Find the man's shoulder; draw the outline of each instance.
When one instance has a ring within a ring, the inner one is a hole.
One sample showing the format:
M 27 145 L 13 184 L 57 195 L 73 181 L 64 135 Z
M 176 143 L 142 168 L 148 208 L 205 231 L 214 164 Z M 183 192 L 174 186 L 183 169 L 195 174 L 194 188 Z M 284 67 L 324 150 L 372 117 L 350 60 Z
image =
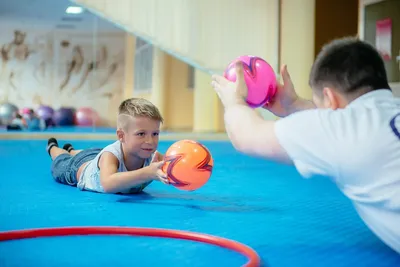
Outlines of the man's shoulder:
M 284 118 L 278 120 L 277 122 L 281 121 L 283 122 L 287 121 L 294 122 L 301 122 L 307 124 L 311 124 L 316 123 L 320 125 L 335 125 L 339 124 L 343 126 L 343 123 L 356 123 L 365 120 L 374 119 L 374 117 L 378 117 L 377 115 L 384 112 L 378 108 L 371 109 L 370 107 L 366 106 L 359 106 L 355 107 L 349 106 L 342 109 L 331 110 L 333 109 L 311 109 L 297 112 L 290 115 Z M 381 118 L 383 116 L 378 116 Z
M 328 143 L 332 146 L 339 145 L 344 145 L 351 140 L 354 140 L 355 135 L 359 135 L 361 132 L 368 133 L 368 117 L 362 118 L 362 115 L 354 112 L 348 109 L 333 110 L 327 109 L 313 109 L 298 112 L 277 121 L 275 125 L 275 132 L 278 138 L 278 139 L 287 138 L 296 134 L 298 142 L 307 142 L 309 145 L 314 144 L 319 145 L 324 142 Z
M 285 123 L 292 124 L 296 124 L 300 123 L 305 125 L 318 124 L 327 124 L 334 123 L 338 120 L 340 120 L 346 117 L 346 111 L 344 110 L 319 109 L 310 109 L 308 110 L 300 111 L 292 114 L 284 118 L 279 119 L 277 122 L 278 124 Z

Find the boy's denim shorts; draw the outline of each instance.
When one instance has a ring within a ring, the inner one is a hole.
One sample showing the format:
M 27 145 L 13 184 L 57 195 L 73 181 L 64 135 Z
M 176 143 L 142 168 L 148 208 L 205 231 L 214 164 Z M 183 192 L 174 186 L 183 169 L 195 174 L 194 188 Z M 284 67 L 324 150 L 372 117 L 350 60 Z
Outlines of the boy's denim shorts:
M 68 153 L 62 154 L 58 156 L 53 160 L 51 168 L 51 172 L 53 177 L 57 182 L 68 185 L 73 186 L 77 186 L 77 173 L 80 166 L 89 161 L 94 159 L 101 151 L 103 149 L 97 148 L 87 149 L 83 150 L 79 153 L 73 156 Z

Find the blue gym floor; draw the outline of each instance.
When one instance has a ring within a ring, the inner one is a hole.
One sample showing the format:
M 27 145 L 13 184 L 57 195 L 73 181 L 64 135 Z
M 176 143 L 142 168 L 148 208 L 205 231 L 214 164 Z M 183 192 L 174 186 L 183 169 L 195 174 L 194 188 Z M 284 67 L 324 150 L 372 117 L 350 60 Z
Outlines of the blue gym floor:
M 103 127 L 97 126 L 99 127 L 83 126 L 65 126 L 49 127 L 48 129 L 41 131 L 30 131 L 26 130 L 22 131 L 7 131 L 6 127 L 4 126 L 0 126 L 0 136 L 6 134 L 21 134 L 28 135 L 33 133 L 36 134 L 46 134 L 53 133 L 57 134 L 60 133 L 83 134 L 116 134 L 116 128 L 114 127 Z M 175 134 L 177 133 L 172 132 L 164 131 L 161 133 L 164 135 Z
M 94 127 L 86 126 L 88 127 L 78 126 L 59 126 L 55 127 L 50 127 L 47 129 L 43 131 L 34 131 L 34 133 L 92 133 L 107 134 L 111 134 L 116 132 L 116 128 L 114 127 L 100 127 L 98 126 Z M 5 127 L 1 127 L 0 130 L 0 134 L 3 133 L 10 133 L 10 131 L 7 131 Z M 26 134 L 33 133 L 30 131 L 11 131 L 14 133 L 28 133 Z
M 53 181 L 50 175 L 50 159 L 45 150 L 46 141 L 38 141 L 0 141 L 0 231 L 32 228 L 74 226 L 120 226 L 151 227 L 186 230 L 211 234 L 239 241 L 253 248 L 261 256 L 265 266 L 278 267 L 310 267 L 314 266 L 335 267 L 355 266 L 388 267 L 400 266 L 400 257 L 388 248 L 370 232 L 356 214 L 351 204 L 330 181 L 323 178 L 308 180 L 301 179 L 292 167 L 283 166 L 238 154 L 228 142 L 202 142 L 211 150 L 216 165 L 211 180 L 202 188 L 193 192 L 186 192 L 158 183 L 151 184 L 142 195 L 110 195 L 79 191 L 75 188 L 59 184 Z M 180 240 L 138 237 L 90 236 L 43 238 L 0 242 L 0 266 L 42 266 L 95 266 L 149 266 L 153 267 L 186 266 L 194 267 L 201 266 L 240 266 L 247 260 L 241 255 L 215 246 Z M 75 148 L 103 147 L 112 141 L 73 141 Z M 159 151 L 165 152 L 171 142 L 160 142 Z

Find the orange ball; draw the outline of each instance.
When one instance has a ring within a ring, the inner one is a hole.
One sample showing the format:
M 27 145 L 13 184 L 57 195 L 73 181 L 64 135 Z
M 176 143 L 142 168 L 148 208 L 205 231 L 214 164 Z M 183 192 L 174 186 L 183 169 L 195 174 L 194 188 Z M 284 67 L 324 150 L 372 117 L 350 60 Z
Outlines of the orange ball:
M 202 187 L 209 179 L 212 173 L 213 167 L 213 160 L 210 152 L 206 147 L 198 142 L 190 140 L 181 140 L 170 146 L 165 155 L 164 159 L 165 163 L 161 169 L 167 174 L 170 184 L 181 190 L 192 191 Z

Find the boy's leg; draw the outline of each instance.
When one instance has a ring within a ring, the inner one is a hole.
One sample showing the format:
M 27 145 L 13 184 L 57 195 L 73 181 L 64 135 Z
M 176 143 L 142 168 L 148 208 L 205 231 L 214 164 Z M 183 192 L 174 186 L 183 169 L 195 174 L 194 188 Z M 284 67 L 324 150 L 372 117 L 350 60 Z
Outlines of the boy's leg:
M 60 183 L 72 186 L 77 186 L 76 171 L 77 171 L 73 161 L 73 156 L 69 154 L 67 150 L 58 147 L 58 141 L 54 138 L 50 138 L 48 141 L 47 150 L 52 159 L 51 172 L 54 180 Z
M 64 150 L 69 151 L 67 152 L 71 154 L 70 155 L 74 156 L 81 152 L 83 150 L 75 150 L 72 145 L 73 144 L 68 143 L 64 145 L 63 148 Z
M 81 152 L 83 150 L 74 150 L 74 149 L 69 152 L 72 156 L 74 156 Z
M 68 153 L 67 151 L 63 149 L 58 147 L 58 143 L 56 139 L 55 138 L 51 138 L 48 140 L 47 151 L 53 160 L 57 157 L 62 154 Z

